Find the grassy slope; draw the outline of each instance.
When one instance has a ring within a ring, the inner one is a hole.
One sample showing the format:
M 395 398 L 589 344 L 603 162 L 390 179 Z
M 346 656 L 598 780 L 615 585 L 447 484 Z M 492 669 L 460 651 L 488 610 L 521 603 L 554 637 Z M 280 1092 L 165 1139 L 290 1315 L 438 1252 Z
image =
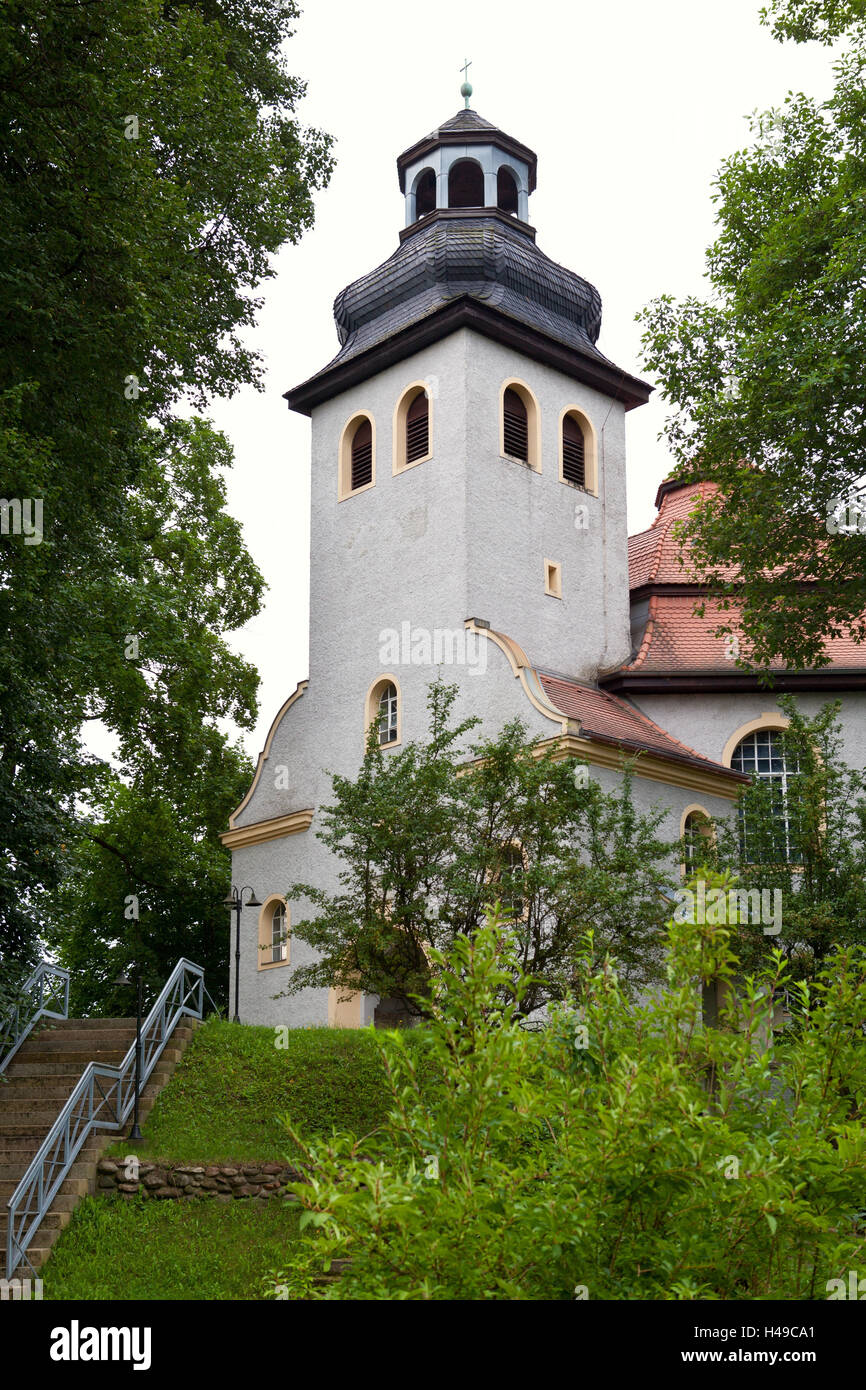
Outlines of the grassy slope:
M 292 1030 L 285 1049 L 276 1048 L 274 1031 L 213 1020 L 199 1029 L 143 1127 L 147 1143 L 135 1149 L 140 1157 L 179 1162 L 270 1161 L 293 1157 L 292 1147 L 278 1117 L 287 1112 L 306 1134 L 329 1134 L 334 1127 L 365 1135 L 382 1123 L 390 1104 L 375 1038 L 369 1030 Z M 279 1199 L 257 1202 L 123 1200 L 98 1196 L 83 1200 L 41 1272 L 45 1299 L 138 1299 L 229 1300 L 261 1298 L 264 1276 L 285 1265 L 286 1247 L 297 1237 L 299 1208 Z M 107 1152 L 121 1155 L 131 1150 L 123 1139 Z M 408 1036 L 410 1046 L 423 1044 L 420 1030 Z
M 171 1081 L 157 1101 L 144 1127 L 147 1143 L 136 1151 L 143 1157 L 188 1162 L 272 1161 L 291 1155 L 289 1142 L 278 1117 L 286 1113 L 308 1134 L 329 1134 L 334 1127 L 364 1135 L 381 1123 L 390 1106 L 375 1038 L 370 1030 L 311 1029 L 290 1031 L 286 1049 L 276 1048 L 274 1030 L 213 1020 L 197 1031 Z M 122 1139 L 109 1152 L 120 1155 L 129 1149 Z

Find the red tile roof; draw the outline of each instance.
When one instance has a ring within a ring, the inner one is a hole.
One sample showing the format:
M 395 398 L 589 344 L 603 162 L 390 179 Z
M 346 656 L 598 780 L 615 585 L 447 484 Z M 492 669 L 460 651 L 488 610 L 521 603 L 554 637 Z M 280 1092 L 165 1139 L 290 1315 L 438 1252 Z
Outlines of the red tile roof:
M 592 740 L 615 744 L 627 750 L 651 752 L 659 756 L 701 767 L 709 771 L 723 773 L 737 780 L 745 780 L 730 769 L 708 759 L 673 737 L 627 702 L 595 687 L 539 671 L 539 678 L 546 694 L 554 706 L 569 717 L 579 721 L 581 735 Z
M 688 565 L 688 549 L 682 547 L 673 533 L 674 523 L 687 519 L 701 499 L 718 493 L 718 485 L 710 482 L 678 484 L 673 480 L 666 480 L 659 489 L 658 499 L 659 511 L 650 528 L 629 538 L 629 578 L 630 590 L 650 584 L 691 583 L 699 582 Z M 735 578 L 736 569 L 726 570 L 720 567 L 720 573 Z
M 681 547 L 673 532 L 674 523 L 689 516 L 700 499 L 718 493 L 718 485 L 707 481 L 683 485 L 670 478 L 661 485 L 657 498 L 659 512 L 650 529 L 629 538 L 629 574 L 631 591 L 649 588 L 649 616 L 638 653 L 619 671 L 657 675 L 680 673 L 713 674 L 743 671 L 736 663 L 737 654 L 748 659 L 748 645 L 740 633 L 738 651 L 723 637 L 714 636 L 715 627 L 731 624 L 737 632 L 741 610 L 735 605 L 725 611 L 711 598 L 704 601 L 704 615 L 698 618 L 693 611 L 701 600 L 693 592 L 679 595 L 651 592 L 655 587 L 700 583 L 688 564 L 688 547 Z M 857 644 L 848 636 L 829 639 L 824 648 L 831 661 L 828 670 L 866 670 L 866 644 Z M 718 567 L 721 576 L 736 580 L 737 568 Z M 773 662 L 770 669 L 781 671 L 787 669 L 783 662 Z
M 739 637 L 740 648 L 732 650 L 727 638 L 714 635 L 717 626 L 731 624 L 737 630 L 740 610 L 735 605 L 724 611 L 718 602 L 710 599 L 703 600 L 704 614 L 698 617 L 694 611 L 696 603 L 702 601 L 691 594 L 681 595 L 653 595 L 649 598 L 649 618 L 640 648 L 634 660 L 619 669 L 626 672 L 662 673 L 683 672 L 713 672 L 729 674 L 740 669 L 735 662 L 738 655 L 748 659 L 749 652 L 744 637 Z M 866 668 L 866 645 L 858 645 L 849 636 L 828 639 L 825 648 L 832 669 L 856 670 Z M 773 662 L 770 669 L 786 670 L 784 662 Z

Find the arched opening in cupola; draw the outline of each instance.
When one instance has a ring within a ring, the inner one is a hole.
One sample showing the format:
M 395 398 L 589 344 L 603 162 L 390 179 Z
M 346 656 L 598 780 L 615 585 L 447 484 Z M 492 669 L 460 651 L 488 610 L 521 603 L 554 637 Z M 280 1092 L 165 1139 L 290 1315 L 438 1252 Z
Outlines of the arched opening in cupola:
M 448 208 L 484 207 L 485 203 L 484 176 L 480 164 L 473 159 L 462 159 L 455 162 L 451 167 L 448 178 Z
M 497 173 L 497 207 L 506 213 L 516 215 L 518 211 L 518 186 L 514 175 L 508 168 L 501 166 Z
M 415 183 L 415 214 L 416 220 L 428 215 L 436 209 L 436 176 L 433 169 L 427 168 L 420 173 Z

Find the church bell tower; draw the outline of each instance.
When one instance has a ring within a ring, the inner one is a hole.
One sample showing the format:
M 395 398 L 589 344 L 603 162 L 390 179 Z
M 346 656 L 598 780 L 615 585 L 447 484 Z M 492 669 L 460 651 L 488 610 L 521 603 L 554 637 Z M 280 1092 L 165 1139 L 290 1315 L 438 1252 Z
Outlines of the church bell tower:
M 597 346 L 602 321 L 600 293 L 580 276 L 549 259 L 538 246 L 528 204 L 536 186 L 537 158 L 533 151 L 470 108 L 465 84 L 466 107 L 399 155 L 396 168 L 406 211 L 397 249 L 382 264 L 342 290 L 333 305 L 340 350 L 324 369 L 286 394 L 290 409 L 312 416 L 311 636 L 310 683 L 324 682 L 353 709 L 381 665 L 382 632 L 452 630 L 473 618 L 514 640 L 537 668 L 588 681 L 629 657 L 624 412 L 647 401 L 650 388 L 607 360 Z M 410 737 L 423 737 L 426 717 L 420 687 L 403 708 L 417 710 Z

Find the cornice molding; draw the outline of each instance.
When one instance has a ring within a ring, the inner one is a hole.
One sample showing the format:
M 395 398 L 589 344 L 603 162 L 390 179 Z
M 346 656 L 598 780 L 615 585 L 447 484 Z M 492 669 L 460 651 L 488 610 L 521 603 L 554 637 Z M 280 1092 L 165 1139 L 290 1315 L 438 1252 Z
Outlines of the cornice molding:
M 536 746 L 539 750 L 554 749 L 554 756 L 558 761 L 570 756 L 584 759 L 588 764 L 621 772 L 626 762 L 634 760 L 634 775 L 675 787 L 734 800 L 749 779 L 721 769 L 716 773 L 679 761 L 636 749 L 631 751 L 616 743 L 601 742 L 598 735 L 591 739 L 569 734 L 557 739 L 545 740 Z
M 322 371 L 284 394 L 290 409 L 309 416 L 313 408 L 463 327 L 470 328 L 599 391 L 611 398 L 622 402 L 626 411 L 646 403 L 653 388 L 608 361 L 567 346 L 465 294 L 354 357 Z
M 300 811 L 258 822 L 221 833 L 220 838 L 225 847 L 232 850 L 282 838 L 308 830 L 312 822 L 314 814 L 313 808 Z

